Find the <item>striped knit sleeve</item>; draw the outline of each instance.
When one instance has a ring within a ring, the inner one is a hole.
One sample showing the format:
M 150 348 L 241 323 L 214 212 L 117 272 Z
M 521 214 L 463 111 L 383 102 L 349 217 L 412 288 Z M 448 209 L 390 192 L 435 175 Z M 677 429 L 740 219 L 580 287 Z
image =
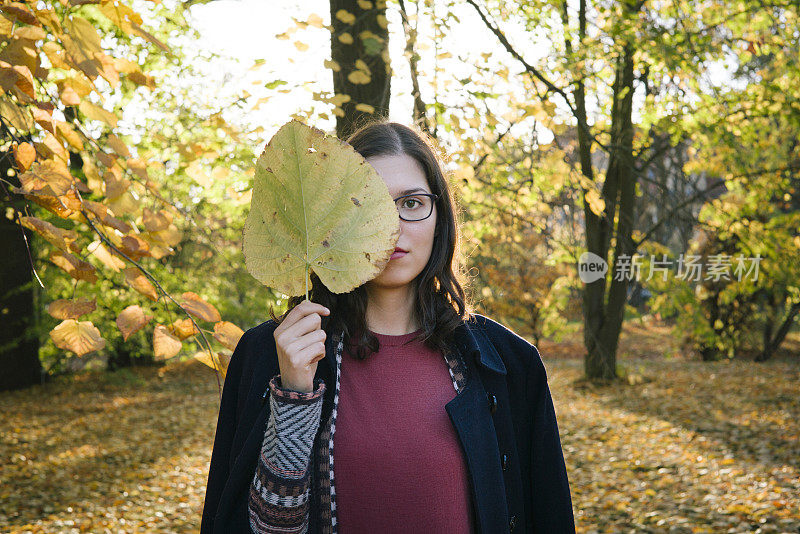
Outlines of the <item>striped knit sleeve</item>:
M 279 532 L 285 534 L 303 534 L 307 532 L 309 519 L 310 464 L 312 448 L 315 436 L 319 427 L 325 382 L 320 379 L 314 380 L 314 391 L 307 393 L 282 388 L 279 373 L 269 382 L 270 396 L 270 411 L 255 474 L 250 489 L 248 504 L 250 526 L 254 533 Z

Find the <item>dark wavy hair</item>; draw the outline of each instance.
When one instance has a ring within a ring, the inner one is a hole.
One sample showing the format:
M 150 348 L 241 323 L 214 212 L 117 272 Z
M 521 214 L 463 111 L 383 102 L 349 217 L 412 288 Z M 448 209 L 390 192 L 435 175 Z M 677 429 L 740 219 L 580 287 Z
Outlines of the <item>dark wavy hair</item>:
M 417 160 L 424 170 L 431 192 L 438 195 L 436 227 L 431 255 L 424 269 L 413 281 L 415 300 L 413 308 L 422 331 L 416 339 L 421 339 L 427 347 L 447 353 L 455 329 L 474 312 L 463 288 L 467 286 L 468 279 L 461 250 L 460 214 L 457 202 L 453 197 L 443 171 L 442 156 L 434 140 L 421 130 L 390 121 L 382 117 L 363 124 L 346 140 L 362 157 L 407 155 Z M 367 294 L 364 284 L 347 293 L 335 294 L 328 290 L 313 271 L 308 299 L 330 309 L 330 315 L 322 317 L 322 328 L 328 337 L 344 332 L 344 339 L 351 353 L 358 359 L 364 359 L 379 349 L 379 341 L 366 326 Z M 280 323 L 293 308 L 305 299 L 305 294 L 289 298 L 286 312 L 277 318 L 270 308 L 271 317 Z

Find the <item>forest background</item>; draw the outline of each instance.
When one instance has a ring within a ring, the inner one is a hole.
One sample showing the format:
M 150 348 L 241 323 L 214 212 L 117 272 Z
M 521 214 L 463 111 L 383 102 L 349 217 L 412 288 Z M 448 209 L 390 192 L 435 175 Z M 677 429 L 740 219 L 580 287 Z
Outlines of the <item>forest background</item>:
M 0 440 L 0 528 L 13 531 L 196 530 L 225 366 L 241 332 L 265 320 L 271 305 L 279 312 L 287 297 L 257 283 L 244 267 L 240 239 L 250 200 L 255 159 L 279 126 L 294 117 L 343 138 L 361 122 L 380 115 L 416 126 L 437 141 L 462 212 L 464 275 L 475 310 L 506 325 L 539 347 L 552 383 L 580 530 L 795 532 L 800 525 L 798 469 L 800 258 L 800 94 L 798 7 L 794 2 L 637 1 L 413 2 L 343 1 L 290 3 L 64 0 L 57 2 L 3 2 L 0 10 L 0 178 L 3 197 L 0 326 L 2 433 Z M 589 265 L 607 268 L 591 281 Z

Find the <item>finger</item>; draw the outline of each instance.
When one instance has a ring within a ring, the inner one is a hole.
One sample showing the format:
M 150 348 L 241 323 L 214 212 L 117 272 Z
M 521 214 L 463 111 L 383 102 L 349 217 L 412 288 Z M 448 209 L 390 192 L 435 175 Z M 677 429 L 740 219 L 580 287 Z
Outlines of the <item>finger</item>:
M 318 342 L 311 345 L 302 350 L 298 356 L 299 360 L 306 362 L 306 365 L 309 365 L 320 359 L 325 356 L 325 348 L 324 343 Z
M 291 310 L 283 322 L 286 324 L 287 328 L 311 314 L 316 313 L 321 316 L 324 315 L 329 315 L 330 310 L 323 305 L 304 300 Z
M 321 316 L 317 313 L 312 313 L 303 317 L 293 324 L 288 327 L 285 332 L 289 339 L 293 338 L 299 338 L 307 334 L 321 329 Z
M 299 337 L 293 343 L 293 349 L 295 352 L 299 352 L 316 343 L 324 343 L 327 336 L 324 330 L 316 330 Z
M 315 303 L 306 299 L 301 302 L 296 308 L 299 308 L 303 314 L 311 313 L 315 312 L 321 315 L 325 315 L 329 314 L 330 310 L 326 307 L 319 303 Z

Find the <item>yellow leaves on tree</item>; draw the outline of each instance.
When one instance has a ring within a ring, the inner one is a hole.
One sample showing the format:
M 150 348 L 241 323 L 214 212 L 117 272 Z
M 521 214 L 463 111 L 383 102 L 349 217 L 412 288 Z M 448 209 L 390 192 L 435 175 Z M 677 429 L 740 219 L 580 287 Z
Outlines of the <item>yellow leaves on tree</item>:
M 175 320 L 172 324 L 167 326 L 168 330 L 182 341 L 200 332 L 190 318 L 189 318 Z
M 65 299 L 58 299 L 48 304 L 47 311 L 52 317 L 62 320 L 69 319 L 76 319 L 96 309 L 96 299 L 77 298 L 73 300 Z
M 112 128 L 116 128 L 117 124 L 117 116 L 101 107 L 85 100 L 80 100 L 79 109 L 84 115 L 90 119 L 103 122 Z
M 184 292 L 182 296 L 184 300 L 182 306 L 184 310 L 196 318 L 204 321 L 217 322 L 221 320 L 221 316 L 215 307 L 207 302 L 194 292 Z
M 50 333 L 51 338 L 57 347 L 74 352 L 76 355 L 81 356 L 105 348 L 106 342 L 102 337 L 98 329 L 90 321 L 77 321 L 73 319 L 67 319 L 54 328 Z
M 194 358 L 215 370 L 219 370 L 221 375 L 224 379 L 231 357 L 231 353 L 224 352 L 214 353 L 210 356 L 208 351 L 198 351 L 194 356 Z
M 371 71 L 366 63 L 360 59 L 355 60 L 355 70 L 354 70 L 348 74 L 348 80 L 352 83 L 357 85 L 360 84 L 368 84 L 371 80 Z
M 356 18 L 354 14 L 344 9 L 339 9 L 334 16 L 345 24 L 351 25 L 355 22 Z
M 591 211 L 598 216 L 602 215 L 605 208 L 605 203 L 600 194 L 595 188 L 591 188 L 585 191 L 585 199 L 589 206 Z
M 142 46 L 126 37 L 138 35 L 168 54 L 170 48 L 140 26 L 143 18 L 121 0 L 90 2 L 70 1 L 51 9 L 40 3 L 3 2 L 0 8 L 0 115 L 9 135 L 14 166 L 10 191 L 45 208 L 61 222 L 21 213 L 15 215 L 23 227 L 36 233 L 53 246 L 42 255 L 76 282 L 97 283 L 99 264 L 117 279 L 121 270 L 126 285 L 153 302 L 159 299 L 159 285 L 139 261 L 145 258 L 156 260 L 170 255 L 183 236 L 168 209 L 142 207 L 143 196 L 149 192 L 168 205 L 148 173 L 147 152 L 128 145 L 116 131 L 120 111 L 109 105 L 108 88 L 115 89 L 124 80 L 153 89 L 156 81 L 137 62 Z M 57 299 L 48 305 L 49 314 L 63 321 L 50 334 L 58 347 L 83 355 L 107 346 L 99 331 L 91 322 L 75 320 L 96 309 L 96 299 L 81 297 L 74 299 Z M 218 310 L 194 293 L 183 293 L 185 311 L 200 320 L 215 323 L 214 336 L 232 351 L 242 332 L 233 324 L 222 321 Z M 159 359 L 177 355 L 184 339 L 202 333 L 189 319 L 180 319 L 168 327 L 159 324 L 153 334 L 154 352 Z M 154 318 L 137 305 L 129 305 L 115 319 L 124 341 Z M 225 180 L 230 170 L 224 165 L 216 165 L 208 178 L 213 182 Z M 69 166 L 73 156 L 81 159 L 84 181 Z M 187 158 L 212 157 L 196 143 Z M 216 124 L 234 139 L 237 134 L 219 115 Z M 324 27 L 322 19 L 317 15 L 308 18 L 309 25 Z M 90 122 L 100 135 L 85 130 Z M 227 361 L 221 353 L 217 363 Z M 131 53 L 120 54 L 118 47 Z
M 142 328 L 152 319 L 151 315 L 145 314 L 144 310 L 138 305 L 130 305 L 121 312 L 116 319 L 116 323 L 125 341 L 134 333 Z
M 124 270 L 126 283 L 135 290 L 146 297 L 153 301 L 158 301 L 158 294 L 156 289 L 143 273 L 138 269 L 134 267 L 129 267 Z
M 182 346 L 182 342 L 178 338 L 174 336 L 162 325 L 157 325 L 154 330 L 153 339 L 154 355 L 156 359 L 165 359 L 170 358 L 178 354 Z
M 81 248 L 75 242 L 78 238 L 78 233 L 72 230 L 67 230 L 57 227 L 50 223 L 34 217 L 25 216 L 20 218 L 22 225 L 36 232 L 52 244 L 65 252 L 71 251 L 77 253 L 81 252 Z
M 87 262 L 80 259 L 72 254 L 56 250 L 50 254 L 50 261 L 64 271 L 75 280 L 82 280 L 92 284 L 98 280 L 94 266 Z
M 36 153 L 34 147 L 29 143 L 26 142 L 14 147 L 14 157 L 18 167 L 24 171 L 28 170 L 36 159 Z
M 230 322 L 224 321 L 219 321 L 214 326 L 214 338 L 221 342 L 226 347 L 231 350 L 234 350 L 244 332 L 237 326 Z

